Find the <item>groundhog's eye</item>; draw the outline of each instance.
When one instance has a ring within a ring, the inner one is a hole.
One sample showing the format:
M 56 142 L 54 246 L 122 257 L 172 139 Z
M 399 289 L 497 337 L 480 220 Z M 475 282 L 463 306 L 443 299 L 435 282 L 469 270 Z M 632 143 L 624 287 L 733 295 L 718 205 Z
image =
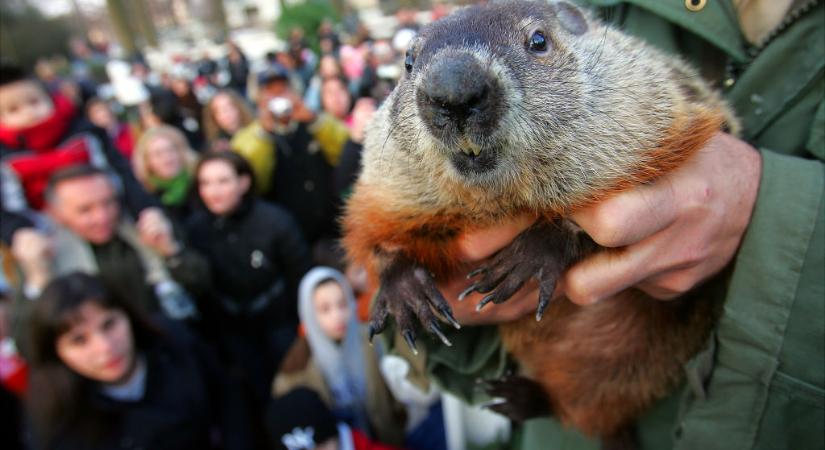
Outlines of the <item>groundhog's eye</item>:
M 546 37 L 542 31 L 535 31 L 530 37 L 527 44 L 528 50 L 535 53 L 542 53 L 548 50 L 548 43 Z
M 409 48 L 406 53 L 405 60 L 405 68 L 408 73 L 412 71 L 415 58 L 414 57 L 411 50 Z

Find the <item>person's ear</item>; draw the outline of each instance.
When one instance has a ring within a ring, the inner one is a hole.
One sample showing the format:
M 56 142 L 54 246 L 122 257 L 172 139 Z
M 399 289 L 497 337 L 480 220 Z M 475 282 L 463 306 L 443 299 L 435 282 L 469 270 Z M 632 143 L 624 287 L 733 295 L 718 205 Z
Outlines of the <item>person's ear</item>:
M 245 192 L 249 190 L 251 186 L 251 179 L 249 175 L 242 175 L 240 178 L 240 182 L 241 186 L 244 191 Z

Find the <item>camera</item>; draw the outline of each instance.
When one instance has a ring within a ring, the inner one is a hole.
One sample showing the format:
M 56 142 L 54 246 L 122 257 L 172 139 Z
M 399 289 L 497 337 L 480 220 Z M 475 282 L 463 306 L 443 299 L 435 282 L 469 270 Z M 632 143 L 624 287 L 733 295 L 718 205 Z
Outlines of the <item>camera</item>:
M 293 106 L 292 102 L 290 99 L 282 97 L 276 97 L 268 101 L 267 107 L 269 111 L 277 118 L 284 118 L 290 116 L 292 112 Z

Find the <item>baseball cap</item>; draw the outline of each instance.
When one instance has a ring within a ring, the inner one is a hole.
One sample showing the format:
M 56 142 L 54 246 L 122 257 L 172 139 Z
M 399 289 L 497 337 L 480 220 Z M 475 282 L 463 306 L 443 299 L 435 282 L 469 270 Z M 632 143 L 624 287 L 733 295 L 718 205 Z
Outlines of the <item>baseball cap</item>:
M 323 402 L 316 392 L 306 388 L 297 388 L 270 402 L 267 409 L 265 421 L 267 430 L 274 448 L 287 450 L 306 449 L 312 449 L 330 439 L 338 436 L 337 420 L 329 409 Z
M 289 76 L 289 71 L 282 65 L 278 63 L 273 63 L 268 65 L 266 69 L 258 73 L 257 78 L 258 85 L 261 86 L 266 84 L 272 81 L 279 80 L 288 80 Z

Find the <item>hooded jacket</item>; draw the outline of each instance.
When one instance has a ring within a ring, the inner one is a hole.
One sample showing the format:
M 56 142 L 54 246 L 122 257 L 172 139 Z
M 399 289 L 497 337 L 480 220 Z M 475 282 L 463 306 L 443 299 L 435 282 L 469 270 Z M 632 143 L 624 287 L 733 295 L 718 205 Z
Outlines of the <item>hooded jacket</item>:
M 381 442 L 400 446 L 403 440 L 404 420 L 402 409 L 392 396 L 380 372 L 379 365 L 380 356 L 374 347 L 369 345 L 363 326 L 357 321 L 354 295 L 348 281 L 339 271 L 326 267 L 316 267 L 306 274 L 300 285 L 298 311 L 305 334 L 294 343 L 273 383 L 273 394 L 277 397 L 300 385 L 315 390 L 332 410 L 346 409 L 351 413 L 355 427 L 373 435 Z M 346 334 L 342 342 L 337 343 L 325 335 L 317 321 L 313 303 L 313 293 L 320 283 L 330 279 L 335 280 L 343 290 L 351 312 Z

